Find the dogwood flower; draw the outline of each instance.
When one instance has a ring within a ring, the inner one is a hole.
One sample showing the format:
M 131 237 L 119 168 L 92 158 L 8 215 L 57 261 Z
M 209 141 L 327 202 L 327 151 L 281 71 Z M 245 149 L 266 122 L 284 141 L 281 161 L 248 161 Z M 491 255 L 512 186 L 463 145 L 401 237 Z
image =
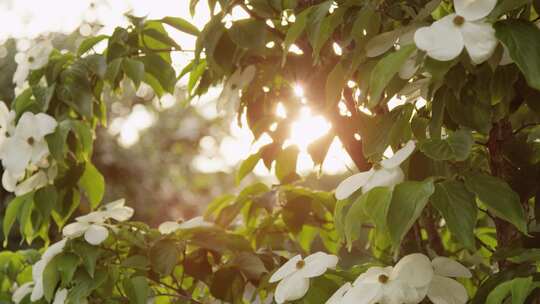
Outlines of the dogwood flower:
M 201 227 L 209 227 L 213 226 L 213 224 L 204 220 L 203 216 L 198 216 L 183 222 L 179 223 L 175 221 L 166 221 L 159 225 L 158 229 L 161 234 L 168 234 L 173 233 L 181 229 L 189 229 Z
M 16 304 L 19 304 L 27 295 L 31 294 L 34 286 L 34 282 L 27 282 L 18 287 L 13 293 L 12 297 L 12 301 Z
M 53 302 L 53 304 L 64 304 L 68 294 L 68 290 L 64 288 L 61 288 L 63 289 L 59 289 L 56 293 Z
M 419 28 L 416 32 L 414 38 L 416 44 L 419 49 L 426 51 L 428 56 L 441 61 L 449 61 L 459 56 L 464 47 L 474 63 L 478 64 L 488 59 L 493 53 L 498 43 L 492 25 L 484 20 L 495 7 L 497 0 L 454 0 L 454 6 L 456 13 L 448 15 L 436 21 L 431 26 Z
M 45 168 L 37 168 L 38 171 L 34 171 L 27 177 L 22 179 L 18 179 L 13 176 L 8 170 L 5 170 L 2 176 L 2 184 L 4 189 L 9 192 L 13 192 L 17 196 L 21 196 L 25 194 L 41 188 L 53 182 L 57 175 L 57 167 L 56 162 L 49 166 L 48 162 L 44 162 L 41 166 Z
M 341 182 L 336 189 L 335 197 L 339 200 L 345 199 L 356 191 L 361 188 L 364 194 L 365 193 L 373 188 L 381 186 L 392 187 L 404 180 L 404 174 L 402 170 L 399 166 L 410 156 L 415 149 L 415 142 L 411 140 L 401 149 L 397 151 L 391 158 L 382 160 L 379 164 L 374 165 L 369 171 L 360 172 L 349 177 Z
M 51 41 L 46 39 L 35 42 L 27 51 L 20 52 L 15 55 L 15 60 L 18 65 L 13 77 L 13 81 L 17 87 L 22 87 L 30 71 L 39 69 L 46 65 L 48 61 L 50 53 L 52 52 L 53 48 Z
M 433 278 L 427 290 L 427 297 L 435 304 L 465 304 L 468 300 L 468 295 L 466 289 L 462 284 L 451 278 L 461 277 L 462 278 L 470 278 L 472 275 L 469 269 L 468 269 L 456 261 L 445 257 L 437 257 L 432 260 L 432 264 L 434 272 Z
M 227 81 L 218 99 L 217 104 L 217 108 L 218 112 L 225 113 L 232 113 L 236 111 L 239 105 L 241 92 L 253 79 L 256 73 L 256 67 L 251 65 L 242 70 L 238 68 L 230 77 Z
M 120 221 L 128 220 L 134 213 L 133 209 L 124 205 L 124 201 L 123 199 L 105 205 L 104 209 L 96 211 L 90 213 L 76 218 L 76 222 L 66 225 L 63 230 L 64 237 L 71 238 L 76 238 L 84 235 L 84 239 L 90 244 L 95 245 L 99 245 L 107 238 L 109 233 L 107 227 L 106 221 L 111 218 Z
M 306 294 L 309 288 L 309 279 L 324 274 L 328 268 L 334 268 L 337 264 L 338 260 L 337 256 L 324 253 L 325 252 L 317 252 L 303 259 L 300 255 L 298 255 L 292 258 L 279 268 L 271 277 L 269 281 L 270 283 L 279 282 L 276 288 L 274 297 L 276 302 L 279 304 L 289 301 L 300 299 Z
M 426 288 L 430 283 L 433 277 L 433 269 L 430 261 L 428 257 L 422 254 L 414 253 L 404 257 L 393 267 L 372 267 L 358 277 L 353 284 L 352 288 L 344 294 L 341 304 L 373 304 L 375 303 L 384 304 L 418 303 L 426 296 Z
M 43 275 L 45 268 L 50 261 L 56 256 L 62 252 L 66 244 L 67 239 L 63 239 L 55 243 L 48 247 L 46 251 L 43 254 L 40 260 L 33 265 L 32 270 L 32 277 L 34 284 L 30 298 L 32 302 L 34 302 L 42 298 L 44 294 L 43 285 Z
M 44 137 L 49 134 L 53 133 L 56 128 L 57 124 L 56 120 L 52 117 L 43 113 L 34 114 L 30 112 L 25 112 L 19 120 L 11 136 L 5 139 L 0 149 L 0 156 L 3 166 L 14 178 L 19 179 L 24 175 L 26 168 L 30 165 L 38 165 L 43 159 L 49 155 L 49 149 Z
M 15 111 L 10 111 L 6 105 L 3 101 L 0 101 L 0 146 L 4 144 L 5 139 L 14 131 L 15 127 L 14 123 L 16 115 Z
M 326 304 L 341 304 L 345 295 L 346 295 L 348 291 L 352 288 L 352 283 L 348 282 L 343 285 L 337 290 L 335 292 L 325 303 Z

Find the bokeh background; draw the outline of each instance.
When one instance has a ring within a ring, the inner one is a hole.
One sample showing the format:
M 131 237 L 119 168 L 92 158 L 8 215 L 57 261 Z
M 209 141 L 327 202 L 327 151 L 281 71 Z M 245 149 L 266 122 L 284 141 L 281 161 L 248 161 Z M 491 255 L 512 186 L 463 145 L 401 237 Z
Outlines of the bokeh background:
M 235 184 L 235 170 L 242 161 L 271 139 L 264 136 L 256 142 L 248 129 L 242 125 L 243 116 L 237 119 L 230 113 L 225 115 L 217 113 L 215 103 L 221 91 L 220 87 L 211 88 L 208 94 L 195 100 L 187 100 L 185 91 L 186 79 L 180 79 L 174 95 L 166 95 L 158 99 L 147 86 L 142 86 L 136 90 L 127 80 L 123 83 L 120 94 L 108 96 L 109 115 L 107 128 L 99 128 L 95 145 L 94 162 L 105 178 L 107 186 L 105 200 L 109 201 L 122 197 L 137 210 L 135 218 L 155 226 L 164 221 L 189 218 L 201 213 L 204 208 L 212 199 L 224 194 L 237 192 L 244 186 L 257 180 L 272 184 L 278 182 L 261 161 L 250 176 L 239 185 Z M 155 19 L 167 16 L 183 17 L 202 29 L 210 14 L 203 0 L 196 8 L 194 17 L 189 14 L 189 0 L 104 0 L 100 1 L 74 0 L 0 0 L 0 99 L 9 104 L 15 95 L 12 77 L 15 70 L 14 56 L 18 50 L 23 50 L 31 44 L 32 40 L 46 35 L 53 38 L 54 47 L 74 51 L 83 39 L 91 35 L 112 33 L 115 26 L 127 24 L 125 13 Z M 326 159 L 322 166 L 315 167 L 307 152 L 310 143 L 321 137 L 329 130 L 330 126 L 324 118 L 312 115 L 307 106 L 292 126 L 289 137 L 289 144 L 297 145 L 300 150 L 298 169 L 304 177 L 304 183 L 322 190 L 333 189 L 344 174 L 353 169 L 352 162 L 337 139 L 332 143 Z M 179 71 L 190 60 L 195 43 L 195 37 L 172 30 L 170 34 L 186 51 L 172 54 L 173 62 Z M 229 19 L 248 18 L 240 10 L 225 18 L 224 23 Z M 9 198 L 6 193 L 2 193 L 2 213 Z M 302 89 L 298 86 L 298 94 L 302 94 Z

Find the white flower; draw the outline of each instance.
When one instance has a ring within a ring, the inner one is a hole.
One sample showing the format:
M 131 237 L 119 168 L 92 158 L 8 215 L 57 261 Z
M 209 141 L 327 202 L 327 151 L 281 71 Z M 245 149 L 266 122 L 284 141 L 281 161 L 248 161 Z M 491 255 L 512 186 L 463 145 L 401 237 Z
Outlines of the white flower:
M 404 257 L 393 267 L 372 267 L 358 277 L 353 284 L 353 287 L 343 296 L 342 304 L 386 304 L 419 303 L 426 295 L 425 291 L 433 277 L 433 270 L 429 258 L 423 254 L 415 253 Z
M 40 260 L 33 265 L 32 270 L 32 278 L 35 285 L 32 291 L 31 297 L 31 301 L 34 302 L 42 298 L 44 293 L 43 287 L 43 273 L 47 265 L 54 257 L 62 252 L 68 239 L 63 239 L 55 243 L 48 247 L 46 251 L 43 254 Z
M 48 162 L 46 162 L 42 165 L 49 168 L 45 169 L 39 169 L 26 178 L 24 179 L 18 179 L 13 176 L 8 170 L 5 170 L 2 176 L 2 184 L 5 190 L 9 192 L 13 192 L 17 196 L 21 196 L 25 194 L 41 188 L 47 185 L 52 183 L 56 177 L 57 173 L 57 166 L 55 162 L 50 166 L 48 166 Z
M 19 304 L 26 296 L 32 292 L 34 283 L 32 282 L 27 282 L 17 288 L 14 292 L 12 296 L 12 300 L 15 304 Z
M 118 221 L 124 221 L 130 219 L 134 212 L 133 209 L 124 205 L 124 201 L 123 199 L 105 205 L 103 210 L 98 210 L 76 218 L 76 222 L 66 225 L 63 229 L 63 236 L 69 238 L 76 238 L 84 235 L 85 240 L 90 244 L 95 245 L 99 245 L 107 238 L 109 233 L 105 221 L 112 218 Z
M 444 257 L 437 257 L 433 259 L 432 264 L 434 271 L 434 276 L 428 288 L 427 293 L 428 298 L 435 304 L 465 304 L 468 300 L 468 295 L 464 286 L 451 278 L 459 277 L 466 278 L 470 278 L 472 275 L 468 269 L 459 263 L 451 259 Z
M 10 111 L 6 105 L 3 101 L 0 101 L 0 146 L 4 144 L 5 139 L 10 136 L 13 132 L 15 128 L 14 122 L 15 120 L 16 114 L 14 111 Z
M 391 158 L 382 160 L 379 165 L 375 166 L 368 171 L 361 172 L 351 176 L 341 182 L 336 189 L 336 198 L 339 200 L 345 199 L 359 189 L 362 188 L 363 193 L 365 193 L 373 188 L 381 186 L 393 187 L 404 180 L 404 174 L 402 170 L 399 166 L 403 162 L 411 155 L 415 148 L 415 143 L 411 140 L 401 149 L 397 151 Z
M 158 229 L 161 234 L 169 234 L 174 232 L 180 229 L 189 229 L 201 227 L 209 227 L 213 226 L 213 224 L 204 220 L 203 216 L 198 216 L 189 220 L 179 223 L 175 221 L 166 221 L 159 225 Z
M 256 73 L 256 69 L 254 65 L 250 65 L 243 70 L 238 69 L 230 76 L 225 85 L 218 99 L 217 104 L 217 108 L 218 112 L 223 113 L 231 113 L 235 112 L 238 108 L 240 100 L 240 94 L 243 89 L 252 81 Z
M 53 302 L 53 304 L 63 304 L 67 298 L 68 294 L 68 290 L 64 288 L 61 289 L 59 289 L 56 293 Z
M 289 301 L 293 301 L 302 298 L 307 292 L 309 288 L 309 279 L 324 274 L 328 268 L 334 268 L 337 264 L 338 260 L 337 256 L 327 254 L 323 252 L 317 252 L 303 259 L 300 255 L 298 255 L 292 258 L 279 268 L 271 277 L 269 281 L 270 283 L 279 282 L 276 288 L 274 297 L 276 302 L 279 304 Z
M 13 81 L 17 87 L 22 87 L 30 71 L 39 69 L 46 65 L 48 61 L 50 53 L 52 52 L 53 48 L 51 41 L 47 39 L 35 42 L 27 51 L 17 53 L 15 56 L 15 60 L 18 65 L 13 77 Z
M 435 22 L 431 26 L 421 28 L 416 31 L 414 39 L 418 48 L 427 52 L 427 55 L 437 60 L 444 61 L 451 60 L 459 56 L 464 47 L 474 63 L 478 64 L 488 59 L 493 53 L 497 45 L 498 41 L 495 36 L 495 32 L 491 24 L 485 22 L 483 18 L 487 16 L 495 6 L 498 0 L 454 0 L 454 5 L 456 13 L 448 15 Z
M 34 114 L 30 112 L 25 112 L 19 120 L 11 137 L 6 138 L 3 144 L 0 148 L 0 156 L 4 167 L 14 178 L 19 179 L 25 174 L 25 171 L 29 165 L 38 166 L 49 153 L 49 149 L 44 137 L 49 134 L 53 133 L 57 125 L 56 120 L 52 117 L 43 113 Z
M 325 303 L 328 304 L 341 304 L 345 295 L 346 295 L 348 291 L 352 288 L 352 284 L 349 282 L 347 282 L 338 289 Z

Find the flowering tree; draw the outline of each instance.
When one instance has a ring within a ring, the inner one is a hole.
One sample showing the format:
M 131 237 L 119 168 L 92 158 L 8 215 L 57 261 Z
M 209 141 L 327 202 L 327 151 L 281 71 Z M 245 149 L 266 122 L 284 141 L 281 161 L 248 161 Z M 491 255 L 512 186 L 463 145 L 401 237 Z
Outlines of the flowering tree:
M 213 16 L 201 32 L 183 19 L 169 17 L 154 21 L 130 16 L 130 26 L 84 40 L 76 53 L 58 52 L 45 38 L 35 42 L 29 50 L 17 55 L 17 69 L 13 77 L 18 93 L 10 106 L 0 105 L 0 157 L 3 165 L 2 186 L 13 195 L 4 216 L 3 229 L 6 238 L 16 222 L 27 243 L 44 242 L 41 251 L 0 252 L 2 300 L 18 303 L 217 303 L 439 303 L 539 303 L 540 291 L 538 224 L 540 185 L 540 31 L 537 24 L 540 2 L 528 0 L 335 1 L 209 0 Z M 137 87 L 145 83 L 158 95 L 173 91 L 178 78 L 187 77 L 189 97 L 203 95 L 211 86 L 224 85 L 218 106 L 226 114 L 244 115 L 256 139 L 266 133 L 273 140 L 239 165 L 236 180 L 241 181 L 261 160 L 278 177 L 279 185 L 251 184 L 235 195 L 226 194 L 210 203 L 204 216 L 181 222 L 166 222 L 156 228 L 130 220 L 134 211 L 121 200 L 106 204 L 101 202 L 106 182 L 91 161 L 95 129 L 107 123 L 107 107 L 102 96 L 105 89 L 118 90 L 120 81 L 127 78 Z M 298 149 L 286 142 L 290 127 L 303 106 L 332 122 L 331 131 L 307 149 L 317 166 L 323 162 L 331 142 L 338 137 L 360 172 L 342 181 L 332 193 L 304 187 L 296 168 Z M 178 75 L 172 67 L 170 53 L 183 50 L 167 33 L 166 26 L 198 37 L 193 61 Z M 233 19 L 232 11 L 241 9 L 249 18 Z M 106 43 L 104 52 L 95 52 L 95 44 Z M 276 115 L 276 108 L 283 107 L 286 115 Z M 295 93 L 301 85 L 304 95 Z

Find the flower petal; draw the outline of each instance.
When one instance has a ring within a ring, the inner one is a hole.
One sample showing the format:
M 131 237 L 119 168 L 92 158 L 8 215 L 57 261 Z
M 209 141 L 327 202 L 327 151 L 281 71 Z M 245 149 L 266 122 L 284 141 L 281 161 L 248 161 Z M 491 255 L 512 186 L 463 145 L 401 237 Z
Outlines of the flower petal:
M 279 304 L 283 303 L 287 301 L 293 301 L 302 298 L 307 292 L 309 288 L 309 279 L 300 276 L 294 273 L 293 275 L 286 278 L 279 282 L 275 291 L 275 295 L 274 296 L 277 303 Z
M 468 21 L 473 21 L 478 20 L 485 17 L 492 11 L 496 4 L 498 0 L 454 0 L 454 4 L 455 10 L 457 14 L 463 17 Z
M 251 65 L 247 67 L 242 71 L 241 76 L 239 80 L 239 87 L 242 89 L 248 85 L 253 79 L 256 73 L 256 69 L 254 65 Z
M 106 210 L 104 211 L 94 211 L 85 215 L 77 217 L 76 216 L 76 221 L 84 223 L 90 223 L 88 224 L 95 223 L 103 223 L 109 216 L 108 212 Z
M 158 228 L 159 232 L 162 234 L 169 234 L 174 232 L 180 229 L 180 224 L 174 221 L 168 221 L 161 223 Z
M 385 168 L 389 169 L 397 167 L 402 163 L 414 152 L 415 148 L 415 143 L 413 140 L 409 140 L 404 147 L 403 147 L 394 153 L 394 154 L 391 158 L 382 160 L 381 165 Z
M 454 59 L 462 52 L 464 45 L 463 39 L 460 32 L 453 23 L 454 14 L 450 14 L 435 22 L 430 27 L 422 27 L 415 32 L 414 39 L 416 46 L 420 49 L 426 51 L 427 55 L 439 61 L 448 61 Z
M 342 200 L 347 198 L 367 183 L 374 173 L 375 172 L 372 168 L 371 170 L 358 173 L 351 176 L 342 181 L 336 188 L 335 195 L 338 200 Z
M 20 138 L 15 137 L 11 137 L 6 139 L 1 149 L 0 154 L 4 168 L 9 171 L 16 179 L 21 178 L 24 174 L 26 168 L 31 158 L 32 152 L 31 146 L 24 140 Z
M 434 276 L 427 293 L 428 298 L 435 304 L 465 304 L 468 300 L 468 295 L 466 290 L 464 286 L 458 282 L 452 279 L 436 275 Z
M 346 304 L 373 304 L 378 302 L 381 298 L 382 294 L 382 288 L 380 283 L 375 283 L 371 284 L 362 284 L 353 286 L 345 295 L 341 303 Z
M 89 224 L 81 222 L 74 222 L 65 226 L 62 231 L 64 237 L 71 238 L 76 238 L 84 234 L 89 227 Z
M 23 87 L 27 77 L 29 73 L 29 69 L 27 65 L 25 64 L 19 64 L 14 74 L 13 75 L 13 82 L 16 86 L 17 87 Z
M 269 280 L 270 284 L 281 280 L 288 276 L 297 271 L 296 264 L 303 258 L 299 255 L 296 255 L 284 264 L 275 272 L 273 274 Z
M 305 263 L 304 267 L 299 270 L 298 273 L 301 276 L 305 278 L 310 278 L 319 276 L 325 273 L 328 268 L 335 268 L 338 262 L 338 257 L 334 255 L 327 254 L 319 251 L 309 256 L 304 259 Z
M 110 210 L 123 207 L 125 206 L 125 199 L 122 198 L 112 202 L 105 204 L 104 207 L 106 210 Z
M 134 209 L 126 206 L 127 207 L 120 207 L 109 210 L 104 211 L 107 215 L 108 218 L 111 218 L 115 220 L 120 222 L 125 221 L 129 219 L 133 216 L 134 212 Z
M 16 289 L 12 296 L 12 300 L 15 304 L 19 304 L 26 296 L 32 292 L 33 287 L 34 283 L 32 282 L 27 282 L 20 286 Z
M 357 277 L 358 278 L 354 281 L 353 285 L 368 284 L 380 284 L 379 277 L 382 275 L 389 277 L 390 277 L 391 273 L 392 273 L 393 267 L 389 266 L 387 267 L 383 267 L 373 266 L 375 267 L 371 267 L 366 271 Z
M 41 278 L 40 280 L 35 282 L 35 285 L 32 291 L 30 299 L 33 302 L 37 301 L 43 297 L 44 293 L 43 286 L 43 282 Z
M 433 277 L 433 268 L 429 259 L 426 255 L 418 253 L 414 253 L 406 256 L 401 259 L 395 266 L 391 276 L 390 277 L 391 280 L 399 280 L 414 288 L 420 288 L 428 285 Z
M 109 233 L 107 229 L 108 228 L 102 227 L 104 226 L 97 225 L 93 224 L 95 225 L 90 225 L 89 227 L 84 234 L 84 237 L 87 242 L 92 245 L 98 245 L 102 243 L 105 239 L 107 239 Z
M 341 304 L 344 297 L 347 292 L 352 288 L 352 284 L 349 282 L 347 282 L 334 292 L 334 294 L 324 303 L 327 304 Z
M 45 261 L 46 264 L 56 256 L 62 252 L 67 242 L 67 239 L 63 239 L 51 245 L 46 249 L 41 258 L 42 261 Z
M 458 262 L 452 259 L 445 257 L 437 257 L 432 260 L 432 264 L 434 269 L 434 273 L 441 276 L 448 277 L 458 277 L 469 278 L 473 276 L 470 270 Z
M 54 299 L 53 304 L 64 304 L 68 294 L 68 290 L 64 288 L 63 289 L 59 289 L 56 293 Z
M 460 28 L 467 51 L 472 60 L 475 64 L 479 64 L 490 58 L 497 46 L 498 42 L 495 36 L 495 31 L 491 24 L 483 22 L 465 22 Z
M 6 191 L 11 192 L 15 191 L 16 186 L 18 181 L 8 170 L 5 170 L 2 176 L 2 183 L 3 187 Z
M 200 227 L 209 227 L 213 226 L 212 223 L 206 222 L 202 216 L 198 216 L 183 222 L 179 224 L 179 228 L 182 229 L 190 229 Z
M 47 114 L 43 113 L 39 113 L 37 114 L 36 114 L 34 119 L 37 127 L 38 127 L 40 137 L 42 138 L 46 135 L 53 133 L 56 128 L 58 123 L 57 122 L 53 117 Z
M 30 161 L 32 165 L 38 165 L 43 162 L 46 157 L 50 154 L 47 142 L 44 140 L 38 140 L 40 141 L 36 141 L 32 144 L 31 153 L 32 153 Z
M 362 188 L 363 193 L 365 193 L 372 189 L 376 187 L 389 187 L 391 188 L 400 183 L 404 180 L 404 174 L 401 168 L 397 167 L 392 169 L 384 169 L 376 170 L 373 176 L 366 185 L 365 184 Z
M 14 192 L 16 196 L 21 196 L 34 190 L 39 189 L 47 185 L 48 181 L 47 174 L 43 171 L 38 171 L 38 172 L 34 174 L 30 177 L 26 179 L 22 182 L 16 186 Z

